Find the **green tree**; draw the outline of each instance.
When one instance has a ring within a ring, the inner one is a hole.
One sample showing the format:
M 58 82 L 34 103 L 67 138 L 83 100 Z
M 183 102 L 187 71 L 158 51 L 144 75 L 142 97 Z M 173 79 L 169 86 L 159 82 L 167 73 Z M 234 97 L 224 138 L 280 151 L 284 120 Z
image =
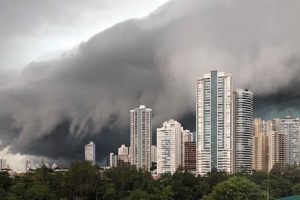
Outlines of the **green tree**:
M 128 200 L 150 200 L 150 196 L 145 192 L 139 189 L 136 189 L 132 191 L 133 192 L 130 192 L 129 198 L 128 196 Z
M 263 200 L 267 198 L 266 193 L 262 191 L 259 187 L 259 186 L 252 182 L 248 179 L 244 177 L 242 177 L 234 176 L 228 180 L 221 183 L 216 186 L 211 194 L 203 198 L 206 200 L 254 200 L 252 199 L 259 200 Z
M 64 186 L 66 195 L 70 199 L 78 198 L 82 198 L 95 197 L 96 193 L 96 191 L 99 179 L 99 173 L 96 167 L 92 165 L 93 164 L 89 161 L 84 160 L 82 161 L 78 161 L 72 162 L 70 167 L 66 173 L 65 172 Z
M 35 185 L 31 187 L 25 192 L 24 198 L 25 197 L 24 199 L 37 200 L 55 200 L 57 199 L 55 195 L 52 193 L 51 192 L 49 188 L 45 185 Z

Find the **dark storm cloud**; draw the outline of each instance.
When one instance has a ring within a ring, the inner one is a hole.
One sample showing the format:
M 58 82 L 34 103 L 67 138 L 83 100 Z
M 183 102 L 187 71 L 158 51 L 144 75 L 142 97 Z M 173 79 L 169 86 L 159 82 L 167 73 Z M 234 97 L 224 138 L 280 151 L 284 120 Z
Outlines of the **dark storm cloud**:
M 137 20 L 129 20 L 119 24 L 96 35 L 86 42 L 81 43 L 77 48 L 54 59 L 46 61 L 33 62 L 23 71 L 22 75 L 7 85 L 1 87 L 0 102 L 1 115 L 11 120 L 13 136 L 6 139 L 12 144 L 11 151 L 25 154 L 42 155 L 55 159 L 59 158 L 74 159 L 82 157 L 83 145 L 92 139 L 97 142 L 98 161 L 111 151 L 116 151 L 117 146 L 123 143 L 129 143 L 129 110 L 143 104 L 154 109 L 154 128 L 167 119 L 181 119 L 186 127 L 192 127 L 190 120 L 195 110 L 195 88 L 196 78 L 214 69 L 221 70 L 234 74 L 234 87 L 249 88 L 257 95 L 266 98 L 271 95 L 277 98 L 281 94 L 288 99 L 296 97 L 300 94 L 294 85 L 299 83 L 300 68 L 299 64 L 300 54 L 300 39 L 298 35 L 300 29 L 298 9 L 300 5 L 300 1 L 209 1 L 191 0 L 187 1 L 171 1 L 146 18 Z M 292 104 L 292 109 L 297 111 L 299 106 Z M 283 110 L 291 109 L 288 105 L 279 104 L 285 106 Z M 1 131 L 2 136 L 8 133 Z M 266 104 L 273 102 L 272 98 Z M 272 112 L 282 112 L 278 109 Z

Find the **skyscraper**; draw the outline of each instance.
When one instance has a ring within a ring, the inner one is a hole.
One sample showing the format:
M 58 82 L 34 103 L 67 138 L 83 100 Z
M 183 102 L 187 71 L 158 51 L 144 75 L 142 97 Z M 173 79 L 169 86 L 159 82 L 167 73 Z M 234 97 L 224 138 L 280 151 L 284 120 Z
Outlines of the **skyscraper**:
M 179 165 L 184 166 L 185 154 L 184 152 L 185 148 L 185 142 L 191 142 L 193 139 L 193 133 L 188 130 L 183 130 L 183 129 L 182 127 L 181 134 L 181 164 Z
M 152 145 L 151 148 L 151 162 L 152 162 L 156 163 L 157 161 L 157 147 L 154 145 Z
M 141 168 L 150 169 L 151 165 L 151 156 L 152 134 L 152 110 L 148 108 L 147 108 L 143 105 L 140 106 L 140 107 L 130 111 L 130 151 L 130 161 L 131 165 L 135 165 L 139 168 Z
M 234 107 L 233 108 L 233 173 L 239 172 L 242 168 L 252 170 L 252 144 L 253 122 L 253 94 L 247 89 L 238 89 L 234 91 L 233 96 Z
M 127 166 L 129 165 L 129 161 L 128 146 L 127 148 L 124 144 L 119 148 L 118 149 L 118 157 L 117 166 Z
M 260 133 L 259 133 L 254 136 L 253 135 L 252 146 L 252 169 L 265 171 L 265 173 L 268 169 L 268 136 L 262 132 Z
M 268 154 L 268 171 L 269 171 L 273 168 L 274 164 L 278 163 L 282 165 L 283 166 L 286 162 L 286 144 L 287 140 L 286 135 L 285 133 L 281 133 L 277 131 L 268 131 L 267 136 L 268 134 L 268 143 L 269 147 Z
M 114 155 L 114 153 L 110 153 L 107 157 L 107 166 L 113 167 L 117 167 L 117 163 L 118 157 L 117 155 Z
M 299 122 L 299 118 L 292 118 L 289 116 L 287 116 L 283 119 L 281 119 L 281 126 L 280 124 L 281 129 L 281 133 L 286 134 L 287 140 L 287 155 L 286 160 L 288 164 L 297 165 L 299 165 L 300 157 L 299 159 L 300 153 L 300 137 Z
M 96 144 L 91 141 L 89 144 L 85 145 L 85 160 L 91 161 L 93 164 L 94 165 L 96 164 L 95 145 Z
M 157 129 L 157 173 L 159 174 L 168 172 L 170 173 L 174 173 L 179 165 L 181 165 L 181 147 L 182 132 L 182 128 L 180 123 L 172 119 L 163 123 L 162 127 L 158 128 Z
M 232 129 L 233 121 L 232 117 L 233 103 L 232 99 L 233 91 L 232 75 L 225 74 L 224 72 L 213 71 L 207 75 L 205 73 L 203 77 L 197 79 L 197 88 L 196 111 L 197 149 L 197 174 L 205 174 L 215 168 L 226 171 L 230 173 L 232 172 Z
M 6 159 L 0 159 L 0 170 L 3 169 L 5 169 L 7 167 L 6 163 Z
M 189 141 L 191 142 L 185 142 L 184 149 L 185 147 L 184 152 L 185 156 L 184 157 L 184 165 L 185 169 L 192 173 L 196 173 L 196 142 Z
M 26 160 L 25 163 L 25 172 L 28 172 L 31 168 L 32 170 L 33 164 L 32 160 Z
M 118 153 L 119 157 L 121 155 L 128 155 L 129 154 L 128 151 L 128 147 L 126 147 L 123 143 L 119 149 L 118 147 Z

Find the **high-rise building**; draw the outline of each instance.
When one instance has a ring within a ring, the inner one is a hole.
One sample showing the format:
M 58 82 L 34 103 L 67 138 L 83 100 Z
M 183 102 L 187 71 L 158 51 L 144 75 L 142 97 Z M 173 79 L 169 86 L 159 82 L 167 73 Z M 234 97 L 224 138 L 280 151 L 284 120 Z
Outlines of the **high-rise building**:
M 286 134 L 278 132 L 279 131 L 268 131 L 267 135 L 268 135 L 269 150 L 268 153 L 268 171 L 270 171 L 276 162 L 277 163 L 284 165 L 286 162 L 286 143 L 287 141 Z
M 182 132 L 182 128 L 180 123 L 176 121 L 171 119 L 171 120 L 164 122 L 161 128 L 157 128 L 157 173 L 159 174 L 168 172 L 170 173 L 174 173 L 179 165 L 181 165 L 181 144 Z
M 151 156 L 152 134 L 152 110 L 148 108 L 147 108 L 143 105 L 140 106 L 140 107 L 130 111 L 130 145 L 131 149 L 130 154 L 130 161 L 131 165 L 136 165 L 138 169 L 139 168 L 150 169 L 151 165 Z
M 196 111 L 197 151 L 197 174 L 203 175 L 209 172 L 214 168 L 223 171 L 232 172 L 232 134 L 233 118 L 232 120 L 233 102 L 232 98 L 233 92 L 233 88 L 232 75 L 225 74 L 224 72 L 212 71 L 210 74 L 206 74 L 202 77 L 197 79 L 197 88 Z
M 253 122 L 253 94 L 247 89 L 239 89 L 234 91 L 233 96 L 234 107 L 233 108 L 233 174 L 243 169 L 247 169 L 252 170 L 252 144 Z
M 287 140 L 287 152 L 286 150 L 287 155 L 286 160 L 288 164 L 297 165 L 299 165 L 300 157 L 299 159 L 300 153 L 300 139 L 299 122 L 299 118 L 292 118 L 289 116 L 287 116 L 283 119 L 281 119 L 281 133 L 286 134 Z
M 91 161 L 94 166 L 96 163 L 96 156 L 95 147 L 96 149 L 95 145 L 96 146 L 94 142 L 92 140 L 89 144 L 85 145 L 85 160 Z
M 277 122 L 270 120 L 266 121 L 261 119 L 262 118 L 255 118 L 253 121 L 253 136 L 254 136 L 260 133 L 264 133 L 266 136 L 268 131 L 277 131 L 273 128 L 276 128 L 275 123 L 277 123 Z
M 117 166 L 128 166 L 130 162 L 129 163 L 128 147 L 127 148 L 124 144 L 119 148 L 118 149 L 118 157 Z
M 0 159 L 0 171 L 2 169 L 6 169 L 7 168 L 6 159 Z
M 184 157 L 184 165 L 187 170 L 192 173 L 196 173 L 196 142 L 189 141 L 191 142 L 185 142 L 184 149 L 185 147 L 184 152 L 185 156 Z
M 33 164 L 32 160 L 25 160 L 25 172 L 27 172 L 31 169 L 33 168 Z
M 260 133 L 259 133 L 254 136 L 253 135 L 252 146 L 252 169 L 256 170 L 260 170 L 265 171 L 267 172 L 268 168 L 268 136 L 262 132 Z
M 128 155 L 128 147 L 126 147 L 123 143 L 119 149 L 118 147 L 118 153 L 119 157 L 121 155 Z
M 152 162 L 156 163 L 157 161 L 157 147 L 154 145 L 152 145 L 151 148 L 151 162 L 154 163 Z
M 118 163 L 118 156 L 116 155 L 113 154 L 115 153 L 110 153 L 107 157 L 107 166 L 112 167 L 117 167 Z
M 181 134 L 181 166 L 184 166 L 184 160 L 185 152 L 184 154 L 185 146 L 184 148 L 185 142 L 191 142 L 193 139 L 193 133 L 188 130 L 183 130 L 183 129 L 182 127 Z

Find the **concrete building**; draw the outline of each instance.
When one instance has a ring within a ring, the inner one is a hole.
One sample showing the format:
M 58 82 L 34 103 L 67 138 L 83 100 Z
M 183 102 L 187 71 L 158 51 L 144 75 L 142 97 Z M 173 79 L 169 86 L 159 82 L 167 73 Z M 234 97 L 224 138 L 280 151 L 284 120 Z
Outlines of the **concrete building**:
M 170 172 L 168 173 L 174 173 L 179 165 L 181 165 L 181 148 L 182 128 L 180 123 L 176 121 L 171 119 L 171 120 L 164 122 L 161 128 L 157 128 L 157 172 L 158 174 Z
M 247 89 L 239 89 L 234 91 L 233 96 L 234 107 L 233 108 L 233 174 L 243 169 L 247 169 L 252 170 L 252 144 L 253 122 L 253 94 Z
M 115 153 L 110 153 L 107 157 L 107 166 L 112 167 L 117 167 L 118 163 L 118 156 L 116 155 L 113 154 Z
M 119 149 L 118 147 L 118 153 L 119 157 L 121 155 L 129 155 L 128 147 L 126 147 L 123 143 Z
M 261 170 L 267 172 L 268 168 L 268 136 L 262 132 L 258 134 L 257 133 L 254 137 L 253 135 L 252 146 L 252 169 L 257 170 Z
M 195 174 L 196 172 L 196 142 L 195 142 L 189 141 L 191 142 L 185 142 L 184 148 L 185 146 L 184 152 L 185 156 L 184 157 L 184 167 L 190 172 Z
M 151 165 L 151 156 L 152 134 L 152 110 L 148 108 L 147 108 L 143 105 L 140 106 L 140 107 L 130 111 L 130 145 L 131 149 L 130 154 L 130 161 L 131 165 L 136 165 L 138 169 L 139 168 L 150 169 Z
M 6 159 L 0 159 L 0 171 L 2 169 L 6 169 L 7 167 Z
M 299 122 L 299 118 L 292 118 L 289 116 L 287 116 L 283 119 L 281 119 L 281 125 L 280 123 L 281 133 L 286 134 L 287 139 L 287 143 L 286 160 L 288 164 L 295 165 L 299 165 L 300 158 L 300 139 Z
M 27 172 L 31 169 L 33 169 L 33 161 L 31 160 L 25 160 L 25 172 Z
M 287 139 L 286 134 L 282 133 L 280 133 L 277 131 L 269 131 L 267 135 L 268 135 L 268 144 L 269 148 L 268 155 L 268 171 L 270 171 L 274 165 L 275 163 L 279 163 L 283 165 L 286 163 L 286 151 Z
M 185 154 L 184 152 L 185 146 L 184 148 L 185 142 L 191 142 L 193 139 L 193 133 L 189 131 L 191 130 L 183 130 L 183 129 L 182 127 L 181 134 L 181 138 L 182 136 L 181 141 L 181 164 L 179 165 L 184 166 L 184 158 Z
M 151 162 L 154 163 L 152 162 L 156 163 L 157 161 L 157 147 L 154 145 L 152 145 L 151 148 Z
M 266 135 L 268 131 L 273 131 L 275 127 L 273 126 L 275 126 L 274 121 L 270 120 L 266 121 L 261 119 L 262 118 L 255 118 L 253 121 L 253 136 L 254 136 L 260 133 L 264 133 Z
M 85 160 L 91 161 L 93 164 L 94 166 L 96 163 L 96 154 L 95 150 L 96 146 L 94 142 L 92 140 L 89 144 L 85 145 Z
M 232 134 L 233 120 L 232 116 L 233 112 L 233 86 L 232 75 L 226 74 L 224 72 L 212 71 L 211 73 L 202 75 L 204 76 L 197 79 L 197 88 L 196 111 L 197 151 L 197 174 L 203 175 L 209 172 L 214 168 L 223 171 L 232 172 Z
M 118 149 L 118 153 L 117 160 L 118 158 L 117 162 L 117 166 L 120 166 L 121 167 L 130 165 L 129 156 L 128 146 L 127 148 L 124 144 L 119 148 Z

